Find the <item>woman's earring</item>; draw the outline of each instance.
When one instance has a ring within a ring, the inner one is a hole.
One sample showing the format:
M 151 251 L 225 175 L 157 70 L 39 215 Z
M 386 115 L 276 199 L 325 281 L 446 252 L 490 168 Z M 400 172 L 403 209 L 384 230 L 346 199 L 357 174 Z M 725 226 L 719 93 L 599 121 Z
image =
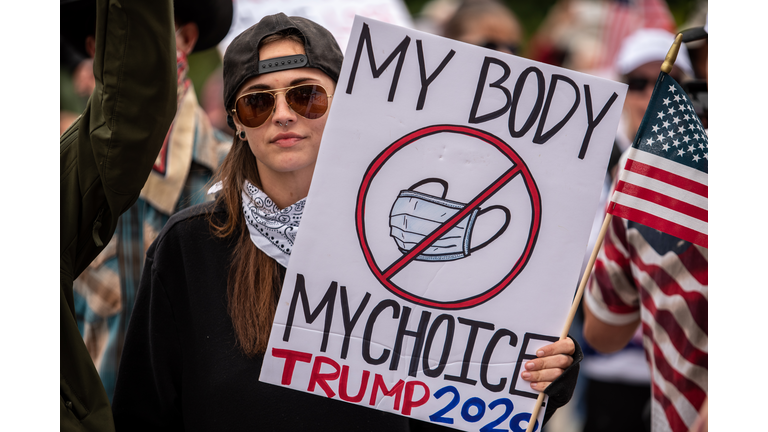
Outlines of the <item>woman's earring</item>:
M 244 131 L 240 131 L 239 134 L 239 138 L 244 141 L 246 138 L 246 133 Z

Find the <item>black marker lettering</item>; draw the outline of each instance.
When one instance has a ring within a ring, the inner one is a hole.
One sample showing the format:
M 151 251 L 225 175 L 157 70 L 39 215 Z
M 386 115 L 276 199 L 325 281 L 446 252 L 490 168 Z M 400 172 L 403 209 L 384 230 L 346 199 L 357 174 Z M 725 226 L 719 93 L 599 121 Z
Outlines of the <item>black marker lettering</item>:
M 506 87 L 500 85 L 507 80 L 511 72 L 508 65 L 501 60 L 491 57 L 485 57 L 478 82 L 475 95 L 468 122 L 472 124 L 482 123 L 500 117 L 509 110 L 511 103 L 511 95 L 509 91 Z M 506 98 L 506 102 L 503 107 L 491 113 L 477 117 L 477 113 L 485 86 L 489 69 L 491 63 L 495 64 L 502 67 L 504 71 L 503 76 L 488 86 L 502 90 Z
M 455 322 L 453 316 L 448 314 L 440 314 L 433 322 L 428 333 L 424 350 L 422 366 L 424 374 L 429 377 L 435 378 L 441 375 L 446 365 L 451 349 L 455 326 Z M 447 323 L 446 335 L 439 363 L 435 369 L 430 369 L 428 361 L 432 345 L 437 331 L 443 322 Z
M 535 122 L 542 108 L 544 99 L 545 81 L 543 73 L 537 68 L 532 66 L 524 70 L 519 76 L 514 89 L 512 98 L 511 109 L 509 120 L 509 132 L 512 137 L 517 138 L 524 136 L 528 132 Z M 528 77 L 531 73 L 535 74 L 537 81 L 537 97 L 536 102 L 523 127 L 518 131 L 515 130 L 515 122 L 518 106 L 523 89 Z
M 397 370 L 402 349 L 403 340 L 405 336 L 410 336 L 415 338 L 409 369 L 409 375 L 415 377 L 418 369 L 418 363 L 424 343 L 425 336 L 431 313 L 427 311 L 422 311 L 421 317 L 416 331 L 406 330 L 408 323 L 411 310 L 409 307 L 403 306 L 403 312 L 401 316 L 397 332 L 389 369 L 392 370 Z
M 615 91 L 606 103 L 596 118 L 593 119 L 593 115 L 592 100 L 589 85 L 584 84 L 588 126 L 585 135 L 578 157 L 580 159 L 584 159 L 593 131 L 602 120 L 618 96 Z
M 506 382 L 506 378 L 502 378 L 498 384 L 490 384 L 487 377 L 488 371 L 488 367 L 491 361 L 491 357 L 496 346 L 500 339 L 506 336 L 510 337 L 509 345 L 513 347 L 516 346 L 518 338 L 514 332 L 501 328 L 492 337 L 487 346 L 481 362 L 480 377 L 481 384 L 487 389 L 493 392 L 499 392 L 504 389 Z
M 367 49 L 367 53 L 372 74 L 374 78 L 379 78 L 397 55 L 398 61 L 395 70 L 388 98 L 389 103 L 393 101 L 405 57 L 410 41 L 410 37 L 406 36 L 378 69 L 376 66 L 369 27 L 364 22 L 355 56 L 346 91 L 347 94 L 351 95 L 364 43 Z
M 295 290 L 292 297 L 283 338 L 284 342 L 289 340 L 298 300 L 301 299 L 305 319 L 307 324 L 313 323 L 321 313 L 323 309 L 327 308 L 321 346 L 321 352 L 325 352 L 327 347 L 329 335 L 332 319 L 337 288 L 337 282 L 332 282 L 329 287 L 325 295 L 313 312 L 310 313 L 310 309 L 309 302 L 305 286 L 305 280 L 303 274 L 297 274 L 295 286 Z
M 571 79 L 565 75 L 553 74 L 552 78 L 544 107 L 540 118 L 539 123 L 532 142 L 538 144 L 544 144 L 562 128 L 570 119 L 574 114 L 580 102 L 580 93 L 577 84 Z M 569 84 L 574 89 L 575 95 L 575 100 L 571 108 L 564 118 L 555 125 L 546 133 L 542 134 L 556 88 L 558 81 L 563 81 Z
M 426 75 L 426 69 L 423 52 L 422 44 L 422 40 L 416 40 L 417 49 L 421 82 L 421 88 L 417 104 L 416 110 L 422 110 L 426 99 L 427 88 L 442 71 L 455 54 L 455 50 L 450 50 L 450 51 L 443 60 L 435 71 L 428 77 Z
M 345 286 L 341 286 L 341 301 L 344 329 L 345 333 L 340 356 L 342 359 L 346 359 L 348 351 L 350 338 L 351 333 L 365 308 L 372 294 L 366 292 L 364 297 L 351 319 L 350 318 L 350 313 L 346 288 Z
M 471 320 L 459 317 L 458 319 L 459 323 L 470 326 L 470 331 L 463 359 L 461 372 L 460 376 L 445 375 L 443 379 L 469 384 L 474 386 L 477 381 L 468 378 L 468 373 L 471 362 L 472 355 L 479 328 L 490 330 L 494 330 L 494 324 Z
M 364 333 L 362 345 L 362 354 L 365 361 L 369 364 L 376 365 L 384 363 L 387 359 L 390 353 L 390 350 L 384 349 L 382 354 L 379 358 L 375 359 L 370 354 L 372 334 L 375 321 L 379 314 L 386 308 L 391 307 L 393 310 L 392 318 L 397 319 L 400 314 L 400 306 L 395 300 L 387 299 L 379 303 L 372 311 L 368 318 Z

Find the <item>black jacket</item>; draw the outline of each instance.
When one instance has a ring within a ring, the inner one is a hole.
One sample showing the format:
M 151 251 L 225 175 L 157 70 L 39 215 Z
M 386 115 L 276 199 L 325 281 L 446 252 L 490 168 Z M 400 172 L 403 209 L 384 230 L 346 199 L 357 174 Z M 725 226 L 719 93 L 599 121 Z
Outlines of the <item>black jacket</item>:
M 173 215 L 147 253 L 147 257 L 121 360 L 113 403 L 113 413 L 117 430 L 210 430 L 409 431 L 432 431 L 448 429 L 376 410 L 260 382 L 259 378 L 263 357 L 248 359 L 237 346 L 232 323 L 227 311 L 227 279 L 230 261 L 236 240 L 217 238 L 211 233 L 206 215 L 213 211 L 216 218 L 227 218 L 226 212 L 210 202 L 189 208 Z M 545 419 L 569 400 L 575 386 L 578 364 L 574 364 L 559 381 L 550 385 L 552 392 Z M 577 361 L 582 354 L 577 346 Z
M 174 215 L 149 249 L 121 360 L 113 402 L 113 413 L 117 430 L 185 430 L 190 431 L 287 430 L 408 431 L 408 420 L 403 417 L 263 383 L 258 380 L 263 358 L 248 359 L 237 346 L 232 323 L 227 311 L 227 278 L 230 260 L 235 242 L 217 238 L 210 233 L 205 213 L 213 208 L 211 203 L 189 208 Z M 223 210 L 218 210 L 216 217 L 227 217 Z

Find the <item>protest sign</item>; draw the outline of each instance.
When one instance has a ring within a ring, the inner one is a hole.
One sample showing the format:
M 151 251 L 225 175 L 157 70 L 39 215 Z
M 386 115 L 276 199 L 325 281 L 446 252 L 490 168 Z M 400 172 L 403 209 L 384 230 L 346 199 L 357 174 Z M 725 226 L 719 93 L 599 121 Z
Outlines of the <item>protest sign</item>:
M 625 85 L 357 16 L 333 98 L 305 211 L 285 279 L 260 379 L 265 382 L 464 430 L 525 430 L 538 394 L 520 377 L 523 362 L 534 357 L 537 349 L 558 339 L 571 303 L 625 95 Z

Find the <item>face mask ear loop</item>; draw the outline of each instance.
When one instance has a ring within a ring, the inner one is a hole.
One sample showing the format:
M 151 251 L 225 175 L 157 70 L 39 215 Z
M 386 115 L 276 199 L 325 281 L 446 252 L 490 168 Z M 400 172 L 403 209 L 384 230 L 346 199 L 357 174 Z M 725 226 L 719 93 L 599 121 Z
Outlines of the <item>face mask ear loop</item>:
M 492 210 L 502 210 L 505 214 L 506 218 L 505 222 L 502 227 L 498 230 L 496 234 L 489 239 L 483 243 L 473 248 L 470 248 L 469 252 L 472 253 L 486 246 L 492 242 L 504 233 L 508 227 L 510 223 L 511 218 L 511 214 L 509 210 L 505 207 L 500 205 L 494 205 L 478 211 L 477 218 L 486 213 Z
M 440 183 L 443 187 L 443 192 L 441 198 L 445 200 L 446 194 L 447 196 L 448 185 L 447 181 L 437 178 L 427 178 L 412 185 L 408 190 L 412 191 L 421 186 L 428 183 Z

